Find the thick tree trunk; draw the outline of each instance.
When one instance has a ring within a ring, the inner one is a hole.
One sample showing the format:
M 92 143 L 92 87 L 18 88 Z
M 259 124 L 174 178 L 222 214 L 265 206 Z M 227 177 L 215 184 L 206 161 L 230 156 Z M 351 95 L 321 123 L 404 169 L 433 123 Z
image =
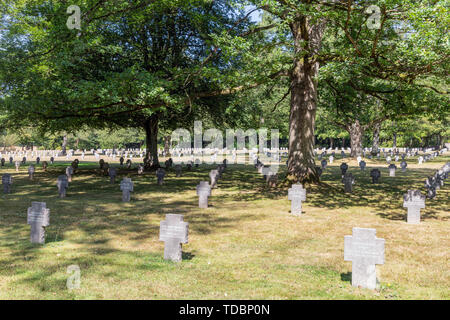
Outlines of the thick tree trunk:
M 67 134 L 64 134 L 63 138 L 62 147 L 62 155 L 66 155 L 67 141 Z
M 364 132 L 364 128 L 363 127 L 357 119 L 356 121 L 349 126 L 347 130 L 348 130 L 350 137 L 351 148 L 351 152 L 350 156 L 353 157 L 357 157 L 362 155 L 362 140 Z
M 168 135 L 164 137 L 164 149 L 166 156 L 170 156 L 170 149 L 171 141 L 171 137 L 172 136 Z
M 290 105 L 289 140 L 288 177 L 289 181 L 303 183 L 307 182 L 312 183 L 319 183 L 319 177 L 318 171 L 315 165 L 314 154 L 314 144 L 315 140 L 314 131 L 315 120 L 317 104 L 317 78 L 319 65 L 314 56 L 318 51 L 322 40 L 325 24 L 322 22 L 312 26 L 307 19 L 303 17 L 293 22 L 290 26 L 294 38 L 295 52 L 296 56 L 291 74 L 291 100 Z
M 393 148 L 394 150 L 397 146 L 397 133 L 394 133 L 393 136 Z
M 429 143 L 429 137 L 425 137 L 423 143 L 423 147 L 426 148 L 428 147 Z
M 440 133 L 436 136 L 438 136 L 438 148 L 441 149 L 443 148 L 443 144 L 442 141 L 443 143 L 442 135 Z
M 158 134 L 158 114 L 154 114 L 148 118 L 144 123 L 144 127 L 146 135 L 146 155 L 144 161 L 146 170 L 157 168 L 159 167 L 158 152 L 157 144 Z
M 373 132 L 373 137 L 372 148 L 371 152 L 374 157 L 378 152 L 379 148 L 379 147 L 381 123 L 377 123 L 374 125 Z
M 330 138 L 330 149 L 333 149 L 334 147 L 334 138 Z

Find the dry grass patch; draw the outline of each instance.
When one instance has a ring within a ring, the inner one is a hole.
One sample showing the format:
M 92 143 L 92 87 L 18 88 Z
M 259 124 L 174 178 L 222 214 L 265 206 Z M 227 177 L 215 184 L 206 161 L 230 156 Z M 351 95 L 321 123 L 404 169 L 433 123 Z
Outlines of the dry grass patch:
M 210 198 L 211 208 L 199 210 L 195 187 L 200 180 L 208 180 L 208 173 L 212 166 L 194 169 L 178 178 L 169 170 L 164 186 L 157 186 L 154 171 L 138 177 L 135 171 L 120 170 L 115 185 L 110 184 L 108 178 L 99 174 L 95 164 L 82 164 L 68 190 L 68 198 L 57 199 L 56 178 L 69 163 L 58 163 L 45 173 L 38 166 L 34 181 L 29 181 L 24 166 L 18 174 L 12 167 L 0 168 L 0 175 L 6 172 L 14 175 L 13 194 L 0 197 L 0 298 L 5 299 L 448 299 L 450 279 L 449 268 L 449 230 L 448 184 L 439 190 L 437 198 L 426 202 L 422 223 L 417 226 L 406 224 L 402 196 L 408 189 L 417 188 L 422 189 L 425 178 L 450 159 L 447 155 L 418 166 L 415 159 L 409 160 L 406 174 L 397 169 L 397 178 L 388 177 L 387 163 L 368 159 L 366 171 L 360 171 L 354 160 L 347 162 L 356 179 L 353 194 L 344 194 L 340 178 L 340 158 L 325 170 L 322 177 L 324 184 L 320 186 L 307 186 L 307 200 L 303 207 L 304 215 L 300 217 L 290 215 L 290 204 L 287 198 L 287 189 L 269 189 L 253 167 L 240 165 L 230 165 Z M 382 288 L 377 291 L 354 289 L 350 283 L 351 263 L 343 261 L 343 235 L 350 235 L 354 226 L 376 228 L 378 237 L 386 239 L 386 264 L 377 267 Z M 163 261 L 163 243 L 159 241 L 159 223 L 167 213 L 185 214 L 184 220 L 190 223 L 189 243 L 183 247 L 183 262 L 179 264 Z M 29 244 L 29 227 L 26 223 L 26 212 L 32 201 L 45 201 L 52 212 L 44 247 Z M 136 184 L 131 203 L 122 203 L 118 184 L 124 175 L 131 177 Z M 66 287 L 67 267 L 73 264 L 79 265 L 81 270 L 81 289 L 69 291 Z M 382 173 L 380 184 L 373 185 L 369 176 L 372 167 L 379 167 Z

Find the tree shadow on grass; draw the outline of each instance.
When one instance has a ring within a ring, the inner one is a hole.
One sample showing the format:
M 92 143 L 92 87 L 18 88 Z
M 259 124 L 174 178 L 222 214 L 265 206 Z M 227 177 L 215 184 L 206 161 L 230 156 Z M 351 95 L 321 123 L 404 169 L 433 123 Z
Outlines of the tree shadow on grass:
M 346 282 L 350 282 L 351 284 L 352 276 L 352 272 L 348 272 L 346 273 L 342 273 L 340 274 L 341 280 L 342 281 Z
M 182 260 L 188 260 L 186 261 L 192 260 L 195 256 L 195 254 L 193 254 L 190 252 L 184 252 L 183 250 L 182 255 Z

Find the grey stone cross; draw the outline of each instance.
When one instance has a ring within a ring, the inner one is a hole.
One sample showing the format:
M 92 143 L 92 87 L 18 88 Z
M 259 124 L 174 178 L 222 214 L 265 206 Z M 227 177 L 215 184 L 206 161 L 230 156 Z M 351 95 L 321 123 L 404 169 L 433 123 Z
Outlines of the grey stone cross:
M 32 180 L 33 180 L 35 171 L 35 169 L 34 165 L 30 165 L 28 169 L 29 179 Z
M 196 190 L 197 190 L 197 194 L 199 197 L 199 208 L 208 208 L 208 197 L 211 196 L 211 188 L 208 182 L 209 181 L 200 181 L 199 185 L 197 185 Z
M 211 187 L 213 190 L 216 186 L 218 181 L 219 175 L 219 171 L 217 170 L 211 170 L 209 174 L 210 179 L 211 183 Z
M 157 184 L 160 185 L 162 185 L 164 183 L 165 171 L 164 169 L 160 168 L 156 171 L 157 180 Z
M 419 190 L 408 190 L 408 193 L 404 195 L 404 200 L 403 207 L 407 208 L 407 223 L 412 224 L 420 224 L 420 209 L 425 208 L 425 195 L 422 195 Z
M 376 276 L 376 264 L 384 264 L 385 248 L 385 239 L 376 238 L 376 229 L 360 228 L 354 227 L 352 236 L 345 236 L 344 241 L 344 261 L 352 261 L 352 286 L 372 289 L 372 290 L 376 288 L 377 281 Z
M 373 169 L 370 171 L 370 175 L 372 179 L 372 183 L 378 183 L 378 179 L 380 178 L 381 174 L 380 170 L 378 169 Z
M 134 190 L 134 185 L 131 179 L 132 178 L 125 178 L 121 181 L 120 185 L 120 189 L 122 192 L 122 201 L 125 202 L 129 202 L 130 200 L 130 192 L 133 192 Z
M 180 164 L 178 164 L 174 166 L 174 168 L 176 172 L 176 177 L 181 177 L 182 168 Z
M 361 171 L 364 171 L 366 167 L 366 162 L 362 160 L 362 161 L 359 162 L 359 164 Z
M 343 177 L 346 173 L 348 169 L 348 165 L 346 163 L 342 163 L 340 166 L 342 176 L 343 174 Z
M 66 169 L 66 174 L 68 181 L 68 182 L 72 182 L 72 176 L 74 171 L 72 166 L 68 166 Z
M 108 173 L 110 178 L 110 183 L 114 184 L 115 183 L 115 179 L 117 175 L 117 172 L 115 168 L 111 167 L 108 169 Z
M 32 207 L 28 208 L 27 217 L 27 223 L 31 226 L 31 230 L 30 239 L 32 243 L 45 244 L 45 227 L 49 226 L 50 210 L 46 207 L 46 203 L 42 202 L 32 202 Z
M 291 213 L 298 216 L 302 214 L 302 201 L 306 201 L 306 190 L 304 189 L 302 184 L 293 184 L 291 188 L 288 191 L 288 200 L 291 200 Z
M 345 173 L 344 178 L 343 176 L 344 190 L 347 193 L 352 193 L 352 186 L 355 182 L 355 180 L 351 173 Z
M 11 190 L 12 181 L 12 176 L 9 174 L 4 174 L 2 177 L 3 193 L 5 194 L 9 194 Z
M 64 198 L 66 195 L 66 191 L 68 187 L 68 179 L 66 175 L 60 175 L 59 177 L 58 175 L 57 183 L 58 191 L 60 198 Z
M 166 220 L 160 222 L 160 236 L 159 240 L 165 242 L 164 255 L 164 260 L 170 260 L 176 262 L 180 262 L 182 259 L 182 243 L 188 243 L 188 228 L 189 224 L 183 221 L 183 215 L 177 214 L 166 214 Z
M 395 164 L 391 164 L 388 166 L 389 172 L 389 176 L 391 177 L 395 177 L 395 173 L 397 168 Z
M 402 172 L 406 172 L 407 166 L 407 162 L 403 160 L 400 164 L 402 171 Z

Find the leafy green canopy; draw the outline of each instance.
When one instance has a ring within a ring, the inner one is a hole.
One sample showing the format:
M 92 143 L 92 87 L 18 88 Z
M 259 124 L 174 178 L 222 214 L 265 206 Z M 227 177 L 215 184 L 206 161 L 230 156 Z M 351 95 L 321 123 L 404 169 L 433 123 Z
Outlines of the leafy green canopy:
M 63 1 L 8 1 L 4 4 L 1 22 L 6 30 L 0 40 L 0 46 L 6 50 L 0 52 L 0 81 L 2 85 L 3 107 L 7 110 L 8 124 L 17 126 L 32 123 L 50 130 L 75 130 L 86 124 L 95 127 L 141 127 L 150 116 L 158 113 L 164 127 L 174 127 L 192 119 L 194 112 L 198 115 L 213 115 L 212 118 L 220 118 L 225 109 L 227 98 L 215 98 L 223 93 L 225 80 L 239 64 L 239 58 L 224 62 L 218 54 L 210 35 L 227 29 L 237 32 L 251 23 L 234 6 L 233 1 L 186 0 L 130 1 L 98 1 L 88 0 L 70 2 L 81 7 L 81 30 L 69 30 L 66 25 L 68 4 Z

